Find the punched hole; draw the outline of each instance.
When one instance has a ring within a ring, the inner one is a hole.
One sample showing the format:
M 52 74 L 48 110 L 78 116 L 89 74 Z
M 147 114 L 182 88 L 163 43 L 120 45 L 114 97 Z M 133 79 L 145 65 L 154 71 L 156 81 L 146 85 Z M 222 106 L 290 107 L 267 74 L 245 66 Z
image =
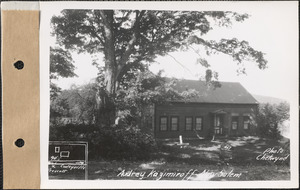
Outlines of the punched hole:
M 16 62 L 15 61 L 14 65 L 16 69 L 20 70 L 24 68 L 24 64 L 22 60 L 21 62 L 20 60 Z
M 20 138 L 15 141 L 15 145 L 20 148 L 24 146 L 25 143 L 23 139 Z

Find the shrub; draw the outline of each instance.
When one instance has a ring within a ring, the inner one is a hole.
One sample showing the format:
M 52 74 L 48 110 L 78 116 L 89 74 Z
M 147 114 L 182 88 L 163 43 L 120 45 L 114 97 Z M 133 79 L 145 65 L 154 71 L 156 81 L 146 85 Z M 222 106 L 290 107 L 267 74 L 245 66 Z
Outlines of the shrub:
M 135 127 L 118 126 L 116 127 L 105 127 L 101 128 L 98 132 L 94 133 L 92 137 L 92 143 L 95 147 L 94 152 L 99 156 L 104 158 L 115 159 L 124 159 L 128 160 L 145 159 L 149 158 L 151 153 L 156 149 L 156 144 L 154 138 L 150 135 L 142 132 Z
M 259 107 L 259 111 L 257 117 L 258 130 L 258 134 L 259 134 L 264 137 L 268 137 L 272 139 L 279 139 L 281 136 L 280 131 L 280 127 L 284 121 L 289 120 L 289 105 L 287 102 L 283 102 L 279 104 L 268 104 L 270 103 L 264 104 L 260 104 Z
M 103 127 L 99 128 L 94 126 L 67 124 L 69 125 L 58 127 L 60 126 L 52 126 L 50 133 L 50 140 L 52 141 L 56 140 L 73 141 L 87 141 L 89 144 L 89 159 L 100 159 L 131 160 L 144 160 L 150 158 L 152 152 L 157 150 L 156 143 L 152 135 L 141 132 L 138 128 L 131 126 L 125 126 Z

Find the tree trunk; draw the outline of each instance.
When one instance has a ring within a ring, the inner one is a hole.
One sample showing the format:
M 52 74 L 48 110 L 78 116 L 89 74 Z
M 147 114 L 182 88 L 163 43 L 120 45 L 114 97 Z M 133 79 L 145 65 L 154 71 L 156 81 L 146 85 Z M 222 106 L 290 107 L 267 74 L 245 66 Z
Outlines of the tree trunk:
M 103 127 L 108 127 L 113 125 L 115 120 L 116 110 L 115 112 L 114 97 L 110 94 L 108 94 L 106 89 L 100 87 L 97 91 L 96 96 L 95 118 L 95 122 L 96 126 Z
M 113 20 L 113 11 L 101 11 L 101 16 L 103 20 L 104 26 L 105 48 L 104 52 L 105 58 L 105 89 L 99 89 L 95 99 L 98 99 L 96 107 L 96 125 L 105 126 L 110 126 L 114 124 L 116 112 L 115 109 L 114 101 L 116 81 L 116 65 L 115 50 L 114 43 Z
M 113 22 L 113 11 L 105 11 L 105 14 L 103 15 L 104 19 L 104 26 L 105 46 L 105 52 L 104 50 L 105 56 L 105 79 L 106 89 L 109 95 L 114 95 L 115 91 L 115 84 L 116 64 L 115 52 L 114 41 Z

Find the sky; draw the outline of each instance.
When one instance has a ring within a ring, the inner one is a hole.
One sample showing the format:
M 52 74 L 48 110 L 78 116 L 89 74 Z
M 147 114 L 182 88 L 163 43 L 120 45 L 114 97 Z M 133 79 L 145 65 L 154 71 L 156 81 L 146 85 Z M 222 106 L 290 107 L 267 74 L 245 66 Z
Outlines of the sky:
M 247 13 L 251 16 L 243 22 L 234 22 L 232 26 L 228 28 L 213 26 L 215 30 L 211 30 L 204 38 L 214 40 L 218 40 L 222 38 L 235 38 L 248 41 L 252 47 L 265 53 L 265 57 L 268 62 L 268 68 L 264 70 L 260 70 L 253 62 L 245 62 L 246 71 L 247 75 L 238 75 L 236 71 L 238 67 L 231 57 L 222 54 L 206 57 L 212 69 L 218 72 L 219 76 L 219 81 L 240 82 L 250 93 L 260 95 L 275 97 L 287 100 L 291 99 L 291 94 L 297 85 L 298 75 L 297 77 L 298 67 L 298 35 L 297 14 L 286 7 L 278 6 L 260 6 L 247 10 L 242 11 L 239 13 Z M 185 79 L 193 79 L 197 80 L 204 75 L 205 69 L 196 63 L 197 55 L 193 50 L 188 52 L 176 52 L 170 53 L 174 58 L 169 56 L 159 57 L 155 60 L 158 62 L 151 65 L 150 70 L 156 73 L 160 70 L 164 70 L 163 76 Z M 72 53 L 76 68 L 75 73 L 79 76 L 75 78 L 60 79 L 56 82 L 61 88 L 66 89 L 73 84 L 79 85 L 87 83 L 98 75 L 96 67 L 92 65 L 92 57 L 88 54 L 80 54 Z

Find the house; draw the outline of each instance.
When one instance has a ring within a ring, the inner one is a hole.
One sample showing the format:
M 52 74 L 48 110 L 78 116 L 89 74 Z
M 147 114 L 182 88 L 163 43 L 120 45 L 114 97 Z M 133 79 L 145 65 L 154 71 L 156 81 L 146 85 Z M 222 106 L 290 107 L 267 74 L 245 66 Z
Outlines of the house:
M 248 91 L 238 82 L 220 82 L 221 87 L 215 88 L 211 86 L 207 86 L 205 82 L 193 80 L 179 80 L 174 88 L 179 92 L 182 92 L 190 89 L 194 89 L 200 92 L 200 96 L 184 101 L 174 101 L 154 106 L 154 134 L 156 138 L 161 139 L 178 138 L 180 134 L 184 138 L 194 138 L 201 137 L 206 138 L 214 136 L 218 137 L 239 136 L 243 136 L 254 135 L 256 131 L 255 126 L 253 122 L 258 109 L 258 103 Z

